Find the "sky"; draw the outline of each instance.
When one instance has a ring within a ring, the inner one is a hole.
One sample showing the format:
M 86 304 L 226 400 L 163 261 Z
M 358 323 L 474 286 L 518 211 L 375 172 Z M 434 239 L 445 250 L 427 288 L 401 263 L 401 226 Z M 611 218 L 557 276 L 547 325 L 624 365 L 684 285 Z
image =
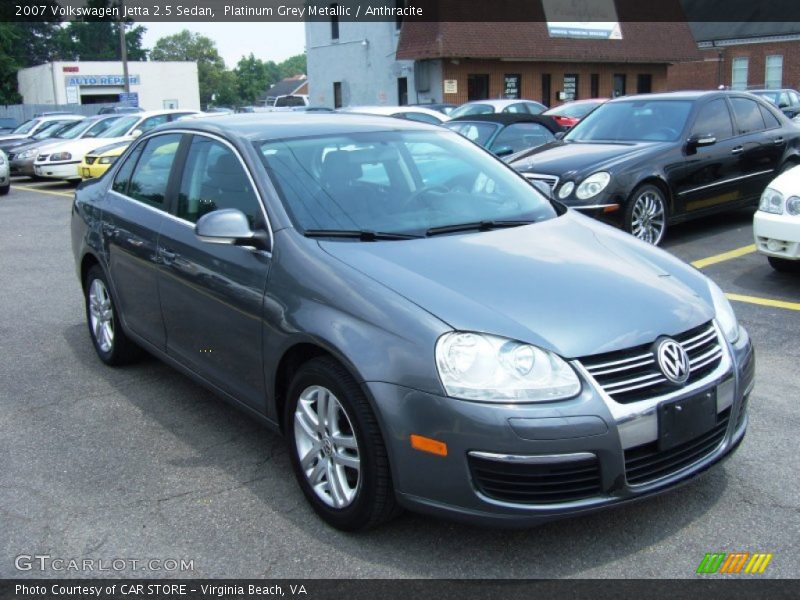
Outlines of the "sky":
M 164 22 L 142 22 L 136 23 L 148 28 L 142 43 L 147 48 L 152 48 L 159 38 L 179 32 L 184 29 L 204 35 L 215 41 L 218 50 L 228 68 L 234 68 L 242 56 L 247 56 L 252 52 L 256 58 L 279 62 L 291 56 L 304 52 L 305 37 L 303 23 L 269 22 L 250 23 Z

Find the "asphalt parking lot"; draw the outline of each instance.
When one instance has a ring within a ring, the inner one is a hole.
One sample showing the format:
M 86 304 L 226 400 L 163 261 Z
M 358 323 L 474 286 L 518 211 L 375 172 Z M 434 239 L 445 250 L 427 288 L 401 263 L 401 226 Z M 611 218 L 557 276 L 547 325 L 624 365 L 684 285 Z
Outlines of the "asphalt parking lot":
M 102 575 L 125 576 L 388 578 L 692 577 L 705 552 L 768 552 L 774 555 L 763 577 L 796 577 L 800 570 L 800 455 L 797 451 L 800 389 L 800 275 L 778 274 L 752 248 L 751 214 L 736 213 L 673 228 L 664 247 L 686 261 L 694 261 L 733 298 L 735 311 L 755 342 L 758 358 L 756 386 L 750 401 L 750 430 L 738 451 L 720 467 L 678 490 L 620 509 L 521 531 L 481 529 L 409 514 L 376 531 L 352 536 L 325 526 L 310 510 L 294 480 L 282 440 L 154 358 L 124 369 L 108 369 L 96 359 L 84 323 L 83 300 L 75 273 L 69 240 L 70 186 L 18 181 L 0 202 L 0 453 L 3 457 L 0 473 L 0 577 Z M 64 558 L 192 560 L 193 572 L 125 571 L 109 573 L 18 571 L 14 558 L 24 554 Z

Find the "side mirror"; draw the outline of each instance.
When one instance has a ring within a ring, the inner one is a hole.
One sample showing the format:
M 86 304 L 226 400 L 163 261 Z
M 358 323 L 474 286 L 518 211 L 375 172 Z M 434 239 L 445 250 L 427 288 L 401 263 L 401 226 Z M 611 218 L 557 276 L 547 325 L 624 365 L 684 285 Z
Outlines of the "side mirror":
M 499 157 L 511 155 L 514 151 L 512 147 L 505 145 L 507 146 L 500 146 L 492 150 L 495 155 Z
M 237 209 L 219 209 L 203 215 L 197 222 L 195 226 L 195 235 L 202 241 L 209 243 L 227 245 L 249 246 L 259 249 L 268 249 L 268 238 L 266 232 L 260 231 L 254 232 L 251 228 L 247 218 L 244 213 Z
M 566 133 L 566 131 L 560 131 L 556 133 L 555 132 L 554 136 L 556 140 L 561 140 L 564 136 Z
M 142 131 L 142 130 L 137 128 L 131 133 L 131 137 L 135 139 L 141 136 L 143 132 Z
M 695 134 L 688 138 L 686 143 L 688 147 L 693 148 L 708 146 L 715 144 L 717 140 L 713 135 L 709 134 Z

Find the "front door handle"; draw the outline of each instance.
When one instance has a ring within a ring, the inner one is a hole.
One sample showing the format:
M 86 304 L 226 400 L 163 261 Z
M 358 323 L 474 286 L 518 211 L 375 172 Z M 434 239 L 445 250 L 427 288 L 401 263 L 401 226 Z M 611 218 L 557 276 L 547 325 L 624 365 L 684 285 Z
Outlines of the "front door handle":
M 119 233 L 119 229 L 117 227 L 107 224 L 103 224 L 102 229 L 103 233 L 108 237 L 115 237 Z
M 161 258 L 163 264 L 170 264 L 177 258 L 177 253 L 164 249 L 159 249 L 159 255 Z
M 775 145 L 779 145 L 783 143 L 785 141 L 783 137 L 777 137 L 779 138 L 775 138 L 773 141 Z
M 742 153 L 744 149 L 743 146 L 737 146 L 731 150 L 731 154 L 735 154 L 734 155 Z

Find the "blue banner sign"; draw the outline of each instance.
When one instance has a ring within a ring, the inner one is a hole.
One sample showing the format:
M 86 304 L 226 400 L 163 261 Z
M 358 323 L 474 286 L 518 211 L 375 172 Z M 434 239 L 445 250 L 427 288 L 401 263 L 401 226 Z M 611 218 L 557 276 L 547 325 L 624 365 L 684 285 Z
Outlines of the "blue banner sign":
M 124 77 L 121 75 L 75 75 L 65 77 L 67 86 L 119 86 L 124 85 Z M 128 79 L 129 85 L 140 85 L 140 75 L 129 75 Z

